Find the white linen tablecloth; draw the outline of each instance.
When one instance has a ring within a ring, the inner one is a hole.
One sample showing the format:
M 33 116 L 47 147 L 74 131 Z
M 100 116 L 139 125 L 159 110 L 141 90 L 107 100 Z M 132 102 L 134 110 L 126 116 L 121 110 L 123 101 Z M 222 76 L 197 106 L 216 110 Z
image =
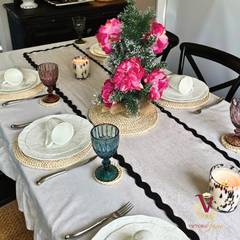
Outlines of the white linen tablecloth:
M 58 112 L 74 114 L 67 104 L 62 101 L 58 106 L 46 108 L 40 105 L 37 99 L 4 107 L 0 106 L 0 169 L 11 178 L 16 180 L 19 209 L 24 212 L 28 229 L 34 230 L 34 240 L 55 240 L 64 239 L 65 235 L 81 229 L 115 210 L 128 201 L 133 202 L 134 208 L 128 215 L 140 214 L 158 217 L 172 223 L 164 211 L 160 210 L 155 204 L 153 200 L 146 196 L 143 190 L 137 186 L 133 178 L 129 176 L 125 168 L 123 178 L 118 184 L 110 186 L 101 185 L 94 180 L 93 175 L 94 169 L 102 163 L 100 157 L 88 164 L 49 181 L 40 186 L 36 186 L 36 180 L 49 173 L 49 171 L 32 169 L 20 164 L 13 154 L 13 142 L 21 131 L 9 128 L 12 123 L 23 123 Z M 121 136 L 118 151 L 133 168 L 150 186 L 152 190 L 160 195 L 164 203 L 168 204 L 173 210 L 175 215 L 181 217 L 189 228 L 195 231 L 201 239 L 228 239 L 235 240 L 239 239 L 238 228 L 239 208 L 228 214 L 218 213 L 213 225 L 222 225 L 221 229 L 200 229 L 195 225 L 206 224 L 211 220 L 198 218 L 192 207 L 200 201 L 195 195 L 208 191 L 208 182 L 210 167 L 220 163 L 235 165 L 212 147 L 193 135 L 190 131 L 185 130 L 183 126 L 158 109 L 159 121 L 153 129 L 144 134 L 133 136 Z M 60 72 L 57 86 L 86 117 L 91 106 L 94 93 L 100 92 L 107 75 L 100 66 L 93 61 L 90 62 L 90 79 L 83 81 L 76 80 L 71 69 L 72 57 L 83 54 L 73 47 L 69 46 L 41 52 L 35 52 L 29 55 L 36 64 L 44 62 L 56 62 L 59 66 Z M 224 149 L 219 140 L 222 134 L 233 132 L 234 128 L 229 118 L 229 103 L 225 102 L 204 111 L 199 115 L 193 114 L 193 110 L 166 109 L 175 116 L 209 140 L 215 143 L 218 148 L 225 151 L 231 157 L 240 160 L 239 155 Z M 23 53 L 65 45 L 70 42 L 60 43 L 2 53 L 0 57 L 1 64 L 0 71 L 16 65 L 31 68 L 30 64 L 23 57 Z M 91 239 L 101 227 L 99 227 L 80 237 L 84 240 Z M 96 38 L 88 38 L 89 44 L 81 48 L 88 53 L 88 47 L 96 42 Z M 216 99 L 215 95 L 211 95 L 210 103 Z M 111 162 L 118 162 L 113 158 Z M 93 150 L 89 156 L 94 155 Z

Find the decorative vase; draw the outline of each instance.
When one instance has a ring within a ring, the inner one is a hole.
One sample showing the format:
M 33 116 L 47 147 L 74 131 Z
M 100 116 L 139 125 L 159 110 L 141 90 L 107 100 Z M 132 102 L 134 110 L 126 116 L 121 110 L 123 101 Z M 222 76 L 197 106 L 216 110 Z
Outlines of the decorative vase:
M 144 96 L 140 101 L 140 105 L 139 109 L 140 115 L 145 116 L 154 112 L 155 110 L 155 108 L 148 96 Z M 124 102 L 121 102 L 109 108 L 105 107 L 105 105 L 102 109 L 102 112 L 108 112 L 108 110 L 111 114 L 115 114 L 119 113 L 126 117 L 131 117 L 127 114 L 127 110 L 125 106 Z
M 23 3 L 20 5 L 21 8 L 26 9 L 31 9 L 39 7 L 38 6 L 38 4 L 33 1 L 35 0 L 22 0 Z

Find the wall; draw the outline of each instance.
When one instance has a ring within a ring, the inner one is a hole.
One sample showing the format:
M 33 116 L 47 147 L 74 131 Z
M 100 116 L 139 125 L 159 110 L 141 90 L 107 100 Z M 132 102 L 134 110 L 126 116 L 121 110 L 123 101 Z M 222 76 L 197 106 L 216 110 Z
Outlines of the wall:
M 240 1 L 230 0 L 183 0 L 168 0 L 166 20 L 166 28 L 177 35 L 180 39 L 180 43 L 185 41 L 197 43 L 210 46 L 232 54 L 240 58 L 240 48 L 239 43 L 240 33 L 239 28 L 240 16 L 239 12 L 240 6 Z M 205 60 L 200 62 L 201 69 L 204 69 L 203 76 L 210 81 L 210 86 L 219 83 L 235 78 L 238 75 L 224 68 Z M 169 67 L 172 71 L 177 72 L 180 50 L 178 45 L 170 54 L 167 60 Z M 187 64 L 185 74 L 187 75 L 196 76 Z M 225 96 L 226 91 L 215 92 L 217 96 Z M 239 89 L 236 95 L 240 96 L 240 91 Z M 161 2 L 166 0 L 157 0 Z
M 4 3 L 13 3 L 13 0 L 0 0 L 1 1 L 0 12 L 0 39 L 1 45 L 2 47 L 4 52 L 12 50 L 12 46 L 11 39 L 8 22 L 7 15 L 5 8 L 3 6 Z

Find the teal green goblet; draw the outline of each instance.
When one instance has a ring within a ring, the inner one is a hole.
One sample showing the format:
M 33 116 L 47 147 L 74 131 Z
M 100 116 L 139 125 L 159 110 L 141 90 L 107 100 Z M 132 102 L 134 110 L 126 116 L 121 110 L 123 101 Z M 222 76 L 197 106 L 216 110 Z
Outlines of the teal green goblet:
M 117 178 L 119 173 L 119 172 L 116 166 L 112 165 L 111 164 L 110 158 L 116 153 L 118 147 L 119 141 L 119 129 L 115 126 L 111 124 L 99 124 L 94 127 L 91 131 L 91 140 L 93 148 L 96 153 L 99 157 L 103 159 L 102 164 L 102 165 L 98 167 L 95 171 L 95 176 L 99 181 L 104 182 L 110 182 Z

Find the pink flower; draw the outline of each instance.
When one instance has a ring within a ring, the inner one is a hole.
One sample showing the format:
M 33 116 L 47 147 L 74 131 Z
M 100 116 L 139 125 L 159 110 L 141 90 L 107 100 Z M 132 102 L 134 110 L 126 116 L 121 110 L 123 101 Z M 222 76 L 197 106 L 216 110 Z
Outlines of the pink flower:
M 121 40 L 120 39 L 120 36 L 122 32 L 121 25 L 122 27 L 122 22 L 119 20 L 114 18 L 112 19 L 107 21 L 105 25 L 101 25 L 101 26 L 98 33 L 95 36 L 100 44 L 100 46 L 105 53 L 107 54 L 111 53 L 113 49 L 111 45 L 112 42 Z
M 115 105 L 118 103 L 116 102 L 117 103 L 112 103 L 109 101 L 109 97 L 113 94 L 115 90 L 113 82 L 109 79 L 107 80 L 106 80 L 103 87 L 102 88 L 102 93 L 103 101 L 106 107 L 110 107 Z
M 146 72 L 144 68 L 141 65 L 141 59 L 139 58 L 133 58 L 129 59 L 126 59 L 128 60 L 122 62 L 119 67 L 115 70 L 115 74 L 113 78 L 113 83 L 116 85 L 114 86 L 118 88 L 123 92 L 125 92 L 136 89 L 137 90 L 141 90 L 142 86 L 141 82 L 142 78 L 146 76 Z
M 149 33 L 147 34 L 148 36 L 153 34 L 157 36 L 157 40 L 156 41 L 154 45 L 153 43 L 152 49 L 153 47 L 153 52 L 157 54 L 157 53 L 161 53 L 163 50 L 168 44 L 168 38 L 165 33 L 166 33 L 165 28 L 161 25 L 163 24 L 158 23 L 154 20 L 152 18 L 151 23 L 151 29 Z
M 155 69 L 147 76 L 148 77 L 144 79 L 144 83 L 151 83 L 153 84 L 150 91 L 148 95 L 151 100 L 158 100 L 161 98 L 162 94 L 163 91 L 167 89 L 169 82 L 166 75 L 165 75 L 163 70 Z

